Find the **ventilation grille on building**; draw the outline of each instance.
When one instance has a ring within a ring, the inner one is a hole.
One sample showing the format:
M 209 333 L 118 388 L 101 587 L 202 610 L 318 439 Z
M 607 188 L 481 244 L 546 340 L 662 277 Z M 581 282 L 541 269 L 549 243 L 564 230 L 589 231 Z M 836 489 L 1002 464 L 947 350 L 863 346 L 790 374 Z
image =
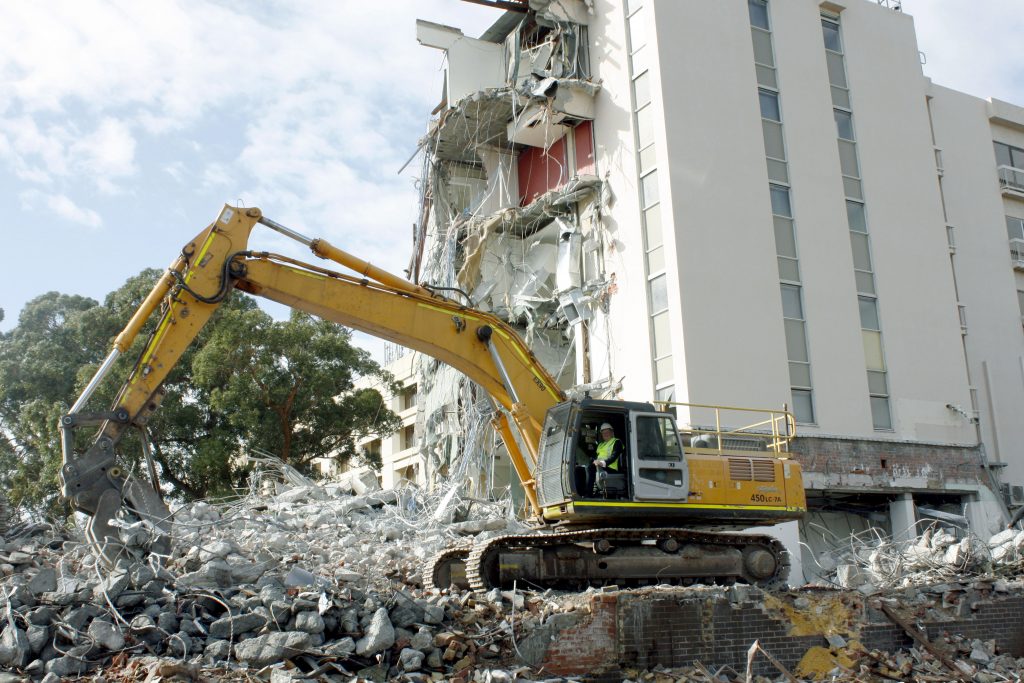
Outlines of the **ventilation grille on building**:
M 1001 490 L 1005 504 L 1012 507 L 1018 507 L 1024 505 L 1024 486 L 1002 483 Z

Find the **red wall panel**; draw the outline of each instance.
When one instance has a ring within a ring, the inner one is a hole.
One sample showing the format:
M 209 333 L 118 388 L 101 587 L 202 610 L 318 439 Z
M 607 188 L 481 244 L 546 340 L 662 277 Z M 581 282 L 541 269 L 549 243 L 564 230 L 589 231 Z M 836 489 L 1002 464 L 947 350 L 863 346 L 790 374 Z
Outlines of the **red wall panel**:
M 558 187 L 568 180 L 568 175 L 565 138 L 563 137 L 551 145 L 547 152 L 540 148 L 530 147 L 525 149 L 520 153 L 518 161 L 518 171 L 520 206 L 526 206 L 542 194 Z

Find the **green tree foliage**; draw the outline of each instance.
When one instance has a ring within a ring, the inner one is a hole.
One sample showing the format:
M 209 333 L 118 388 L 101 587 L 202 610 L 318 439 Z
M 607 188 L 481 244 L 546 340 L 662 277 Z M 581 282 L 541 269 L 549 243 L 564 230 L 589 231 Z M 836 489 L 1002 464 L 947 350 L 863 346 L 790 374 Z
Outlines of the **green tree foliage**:
M 368 353 L 351 345 L 350 333 L 337 325 L 295 310 L 287 322 L 275 322 L 262 310 L 230 311 L 197 354 L 193 365 L 195 384 L 209 394 L 210 405 L 223 414 L 244 440 L 279 454 L 289 465 L 308 471 L 311 459 L 330 453 L 343 462 L 354 456 L 357 439 L 372 434 L 391 434 L 401 425 L 398 417 L 384 406 L 381 396 L 375 389 L 355 389 L 354 382 L 360 376 L 374 376 L 384 383 L 392 379 L 377 366 Z M 369 463 L 379 469 L 380 461 Z
M 397 428 L 398 418 L 384 407 L 377 391 L 352 391 L 354 378 L 365 374 L 387 378 L 366 353 L 350 346 L 350 333 L 342 327 L 300 315 L 279 324 L 260 311 L 252 298 L 236 292 L 223 304 L 165 381 L 166 398 L 148 427 L 161 479 L 178 497 L 191 498 L 227 494 L 245 473 L 239 456 L 252 446 L 283 454 L 293 465 L 305 467 L 313 456 L 331 453 L 344 461 L 354 453 L 354 439 L 365 433 L 389 434 Z M 27 303 L 13 329 L 0 335 L 0 482 L 14 504 L 55 513 L 65 509 L 57 500 L 61 455 L 57 425 L 111 348 L 111 343 L 154 284 L 160 272 L 147 269 L 107 296 L 102 305 L 89 298 L 50 292 Z M 109 408 L 155 325 L 155 315 L 94 396 L 85 410 L 100 411 Z M 119 446 L 126 466 L 140 468 L 141 447 L 132 429 Z M 95 430 L 82 427 L 78 447 L 87 447 Z M 245 381 L 261 381 L 259 394 L 250 393 Z

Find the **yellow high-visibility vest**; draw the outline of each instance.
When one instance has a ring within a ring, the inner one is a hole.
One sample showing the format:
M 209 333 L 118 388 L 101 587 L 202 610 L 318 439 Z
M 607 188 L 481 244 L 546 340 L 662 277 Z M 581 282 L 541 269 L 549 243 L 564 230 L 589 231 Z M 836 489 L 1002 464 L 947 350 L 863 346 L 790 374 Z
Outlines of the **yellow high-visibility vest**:
M 599 460 L 606 461 L 612 457 L 615 445 L 618 441 L 618 439 L 613 437 L 607 441 L 601 442 L 597 447 L 597 457 Z M 617 460 L 607 465 L 608 469 L 616 471 L 619 469 L 619 460 Z

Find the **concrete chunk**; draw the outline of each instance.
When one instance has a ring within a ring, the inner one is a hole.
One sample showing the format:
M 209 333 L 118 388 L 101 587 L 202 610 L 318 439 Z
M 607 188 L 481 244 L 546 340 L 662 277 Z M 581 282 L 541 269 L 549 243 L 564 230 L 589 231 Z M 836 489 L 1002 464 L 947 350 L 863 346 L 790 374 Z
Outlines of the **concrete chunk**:
M 252 612 L 233 616 L 222 617 L 211 624 L 209 630 L 209 637 L 216 639 L 237 639 L 239 635 L 259 629 L 266 625 L 266 618 Z
M 380 607 L 374 614 L 364 637 L 359 640 L 356 645 L 356 652 L 361 656 L 371 655 L 391 647 L 395 641 L 395 632 L 386 608 Z
M 122 649 L 125 644 L 125 639 L 119 628 L 113 624 L 109 622 L 96 619 L 89 625 L 88 634 L 99 646 L 111 651 L 116 651 Z
M 55 569 L 48 567 L 42 567 L 29 582 L 28 587 L 31 592 L 35 595 L 39 595 L 46 592 L 53 592 L 57 590 L 57 575 Z
M 8 624 L 0 635 L 0 665 L 21 668 L 28 664 L 31 653 L 31 647 L 26 633 L 15 625 Z
M 235 646 L 235 656 L 237 660 L 255 667 L 261 667 L 279 662 L 284 659 L 292 657 L 310 648 L 312 643 L 310 634 L 302 632 L 291 631 L 273 633 L 243 641 Z

